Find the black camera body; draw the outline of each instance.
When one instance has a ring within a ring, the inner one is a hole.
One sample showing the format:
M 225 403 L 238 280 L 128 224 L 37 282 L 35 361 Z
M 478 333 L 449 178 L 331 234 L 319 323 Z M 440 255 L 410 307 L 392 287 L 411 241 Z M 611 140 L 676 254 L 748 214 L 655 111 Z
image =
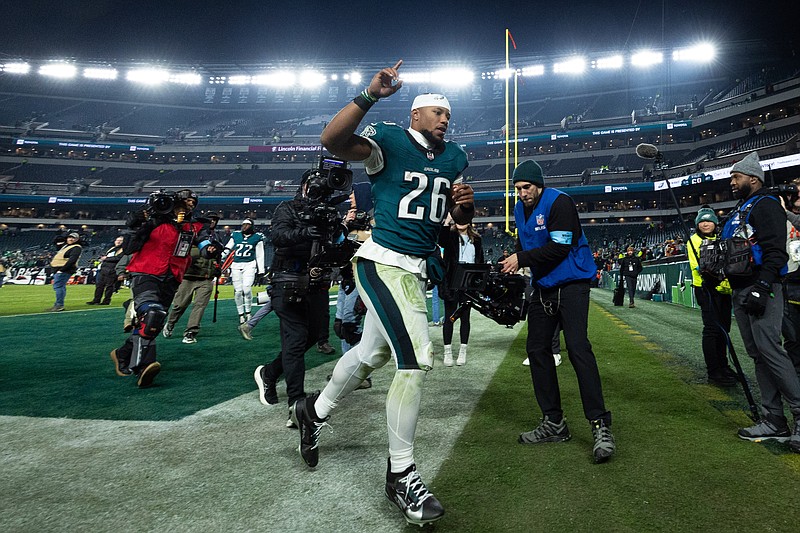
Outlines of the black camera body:
M 457 264 L 448 288 L 460 292 L 464 305 L 469 305 L 483 315 L 502 325 L 511 326 L 526 319 L 528 304 L 525 298 L 525 289 L 528 284 L 523 276 L 515 274 L 506 274 L 493 270 L 491 265 L 485 264 Z
M 346 191 L 348 196 L 352 187 L 353 177 L 352 171 L 347 168 L 347 161 L 331 157 L 321 156 L 318 168 L 312 171 L 305 183 L 307 184 L 306 195 L 310 200 L 315 201 L 324 199 L 331 196 L 337 192 L 342 192 Z M 345 199 L 342 199 L 334 203 L 339 203 Z
M 306 186 L 306 197 L 309 203 L 300 215 L 301 221 L 306 225 L 318 228 L 322 236 L 313 243 L 309 266 L 313 268 L 330 268 L 344 266 L 350 259 L 359 245 L 346 238 L 347 230 L 343 224 L 341 216 L 336 206 L 348 198 L 352 189 L 353 173 L 347 167 L 347 161 L 327 156 L 321 156 L 318 168 L 310 172 L 304 182 Z
M 798 187 L 793 183 L 786 184 L 781 184 L 767 188 L 767 191 L 771 194 L 783 199 L 786 205 L 786 208 L 791 210 L 798 198 Z
M 145 209 L 149 213 L 152 215 L 162 215 L 160 216 L 171 214 L 175 208 L 176 200 L 175 194 L 162 190 L 153 192 L 149 195 Z

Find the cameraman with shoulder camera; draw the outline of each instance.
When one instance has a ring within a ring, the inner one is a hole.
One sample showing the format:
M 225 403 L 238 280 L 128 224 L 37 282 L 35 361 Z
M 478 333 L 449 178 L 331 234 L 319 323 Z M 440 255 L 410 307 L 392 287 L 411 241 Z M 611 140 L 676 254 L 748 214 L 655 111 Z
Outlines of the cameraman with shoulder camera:
M 786 302 L 782 327 L 782 332 L 784 339 L 784 346 L 799 376 L 800 374 L 800 268 L 796 268 L 800 262 L 800 196 L 797 191 L 800 184 L 800 178 L 796 178 L 791 183 L 781 186 L 783 190 L 779 197 L 785 209 L 788 223 L 787 227 L 788 235 L 787 252 L 789 256 L 790 271 L 784 279 L 784 293 Z
M 363 161 L 371 183 L 375 223 L 371 236 L 358 250 L 354 259 L 355 281 L 367 309 L 361 341 L 339 359 L 324 390 L 295 403 L 294 410 L 301 432 L 300 454 L 310 468 L 317 466 L 320 433 L 338 402 L 361 384 L 372 371 L 394 360 L 397 367 L 386 401 L 390 456 L 386 472 L 385 494 L 401 511 L 407 521 L 420 525 L 436 521 L 444 515 L 443 507 L 421 480 L 414 461 L 414 439 L 425 376 L 433 367 L 433 345 L 429 337 L 425 290 L 428 279 L 440 284 L 444 274 L 437 241 L 442 222 L 449 211 L 457 223 L 469 223 L 474 215 L 473 190 L 458 180 L 468 164 L 466 154 L 457 143 L 445 140 L 451 114 L 449 101 L 442 94 L 419 94 L 412 103 L 409 130 L 392 123 L 369 124 L 359 136 L 354 132 L 369 110 L 380 98 L 389 97 L 403 86 L 398 73 L 401 61 L 374 74 L 367 88 L 337 114 L 322 132 L 321 143 L 332 153 L 349 160 Z
M 161 191 L 151 194 L 146 210 L 132 215 L 127 224 L 135 231 L 124 252 L 132 254 L 127 268 L 136 316 L 132 333 L 121 347 L 110 352 L 118 376 L 137 375 L 137 385 L 141 388 L 149 387 L 160 370 L 160 365 L 156 360 L 156 350 L 155 341 L 165 324 L 167 317 L 167 311 L 191 261 L 191 247 L 196 243 L 207 258 L 221 252 L 222 247 L 217 241 L 207 240 L 210 234 L 208 221 L 192 220 L 192 213 L 198 202 L 197 194 L 187 188 L 172 194 Z
M 615 442 L 611 430 L 611 413 L 605 407 L 598 367 L 588 336 L 588 317 L 590 281 L 595 275 L 594 259 L 582 230 L 575 204 L 569 196 L 559 190 L 545 186 L 541 167 L 534 160 L 527 160 L 515 168 L 512 181 L 519 196 L 514 213 L 518 231 L 517 252 L 500 262 L 504 273 L 513 273 L 523 267 L 530 267 L 532 289 L 528 317 L 527 350 L 535 395 L 543 414 L 543 419 L 538 427 L 519 436 L 519 443 L 530 444 L 567 441 L 571 436 L 562 410 L 555 361 L 550 347 L 559 321 L 562 326 L 570 360 L 576 373 L 585 416 L 589 420 L 594 439 L 593 456 L 595 463 L 606 462 L 615 452 Z
M 786 214 L 779 201 L 764 185 L 764 172 L 755 151 L 732 166 L 730 182 L 733 195 L 740 200 L 724 226 L 721 235 L 730 251 L 738 243 L 745 260 L 727 262 L 725 270 L 733 290 L 733 311 L 746 349 L 755 364 L 755 372 L 761 396 L 763 419 L 753 426 L 739 429 L 738 434 L 740 438 L 753 441 L 774 440 L 781 442 L 789 441 L 791 450 L 800 454 L 800 380 L 786 351 L 781 344 L 781 321 L 784 310 L 784 299 L 781 279 L 788 271 Z M 793 432 L 784 414 L 784 399 L 795 418 Z M 737 268 L 740 264 L 749 268 Z
M 346 231 L 337 212 L 338 224 L 328 224 L 328 207 L 322 199 L 327 193 L 319 170 L 310 170 L 303 173 L 299 190 L 294 200 L 282 202 L 275 210 L 272 220 L 271 238 L 275 251 L 271 268 L 270 295 L 273 310 L 279 318 L 281 341 L 281 352 L 271 363 L 255 368 L 254 378 L 259 388 L 259 400 L 265 405 L 279 403 L 275 384 L 281 375 L 285 376 L 289 408 L 295 402 L 305 397 L 304 385 L 305 369 L 304 355 L 308 348 L 317 344 L 329 304 L 330 268 L 311 265 L 312 259 L 319 257 L 318 251 L 327 240 L 329 229 L 334 226 L 340 229 L 335 238 L 342 237 Z M 287 427 L 294 427 L 291 418 L 287 423 Z

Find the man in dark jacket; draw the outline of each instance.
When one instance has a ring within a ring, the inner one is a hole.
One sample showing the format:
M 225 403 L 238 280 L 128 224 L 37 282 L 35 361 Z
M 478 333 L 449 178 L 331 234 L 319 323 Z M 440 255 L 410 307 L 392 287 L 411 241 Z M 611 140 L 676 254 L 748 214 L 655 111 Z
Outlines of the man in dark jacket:
M 305 368 L 304 354 L 312 346 L 317 345 L 323 326 L 323 321 L 330 315 L 325 311 L 329 306 L 330 269 L 309 266 L 313 249 L 324 240 L 327 229 L 311 216 L 313 204 L 307 195 L 309 180 L 315 175 L 311 170 L 303 175 L 297 196 L 292 200 L 283 202 L 276 207 L 272 220 L 271 238 L 275 251 L 270 271 L 271 275 L 270 293 L 273 310 L 279 319 L 281 343 L 281 352 L 272 362 L 256 367 L 254 377 L 259 389 L 259 400 L 266 405 L 279 403 L 275 384 L 282 374 L 285 378 L 289 407 L 306 396 L 304 388 Z M 289 418 L 286 427 L 294 427 L 295 423 Z
M 635 254 L 634 247 L 628 247 L 625 255 L 620 264 L 620 272 L 625 281 L 629 298 L 629 308 L 635 308 L 634 300 L 637 278 L 642 270 L 641 260 Z
M 598 366 L 588 337 L 589 281 L 595 274 L 595 264 L 586 238 L 582 231 L 576 207 L 572 199 L 561 191 L 544 186 L 544 178 L 541 167 L 534 160 L 527 160 L 514 169 L 513 180 L 519 199 L 515 207 L 515 219 L 518 230 L 517 252 L 500 262 L 503 273 L 513 273 L 524 267 L 530 267 L 532 288 L 528 316 L 527 348 L 535 396 L 543 414 L 540 426 L 521 434 L 518 439 L 521 444 L 533 444 L 563 442 L 572 438 L 561 406 L 557 373 L 551 345 L 558 323 L 562 326 L 570 361 L 576 373 L 585 416 L 589 422 L 594 437 L 593 458 L 596 463 L 606 462 L 615 452 L 615 441 L 611 431 L 611 413 L 605 406 Z
M 53 287 L 56 299 L 55 304 L 47 311 L 56 312 L 64 311 L 64 302 L 66 294 L 66 285 L 70 278 L 77 270 L 77 264 L 83 248 L 79 245 L 80 236 L 77 232 L 72 232 L 67 235 L 65 242 L 58 240 L 55 243 L 60 246 L 59 250 L 52 259 L 50 263 L 53 273 Z
M 764 172 L 755 151 L 731 167 L 731 186 L 734 196 L 740 200 L 724 227 L 721 235 L 722 239 L 743 238 L 751 244 L 748 260 L 737 263 L 755 265 L 748 271 L 735 270 L 733 261 L 726 265 L 726 272 L 732 288 L 734 313 L 746 350 L 755 362 L 755 373 L 759 388 L 764 418 L 753 426 L 738 430 L 739 438 L 753 441 L 772 440 L 788 442 L 792 451 L 800 454 L 800 380 L 788 355 L 781 343 L 781 326 L 784 307 L 783 287 L 780 280 L 787 272 L 787 216 L 779 200 L 764 189 Z M 784 414 L 784 400 L 794 416 L 794 427 L 792 431 Z
M 93 300 L 86 302 L 89 305 L 110 305 L 112 296 L 116 289 L 118 281 L 116 273 L 116 266 L 123 254 L 123 250 L 124 236 L 119 236 L 115 239 L 114 244 L 100 259 L 101 263 L 95 284 L 96 286 Z

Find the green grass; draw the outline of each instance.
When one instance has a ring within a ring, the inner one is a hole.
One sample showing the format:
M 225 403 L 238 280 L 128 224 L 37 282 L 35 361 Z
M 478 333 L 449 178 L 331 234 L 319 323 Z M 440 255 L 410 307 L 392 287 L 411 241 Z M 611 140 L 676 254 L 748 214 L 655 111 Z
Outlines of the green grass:
M 238 319 L 233 300 L 219 300 L 217 323 L 212 323 L 213 300 L 204 315 L 197 344 L 185 345 L 181 343 L 181 334 L 190 310 L 178 321 L 174 337 L 157 339 L 158 358 L 162 365 L 162 371 L 151 390 L 145 395 L 135 387 L 135 377 L 122 378 L 115 375 L 109 351 L 122 345 L 128 335 L 122 332 L 123 309 L 120 303 L 129 297 L 126 288 L 115 295 L 110 306 L 89 306 L 84 303 L 91 298 L 93 286 L 70 286 L 65 304 L 68 311 L 57 313 L 36 313 L 20 317 L 0 319 L 0 333 L 3 339 L 3 355 L 0 370 L 0 415 L 129 420 L 176 420 L 253 390 L 252 371 L 258 365 L 271 361 L 280 351 L 277 317 L 272 312 L 253 330 L 253 342 L 245 341 L 237 331 Z M 1 289 L 4 315 L 11 314 L 3 303 L 10 295 L 9 306 L 20 313 L 42 310 L 45 299 L 52 296 L 52 287 L 10 286 L 11 290 Z M 307 366 L 315 367 L 338 356 L 324 356 L 312 348 L 306 356 Z M 221 292 L 232 292 L 232 287 L 223 287 Z
M 604 466 L 590 463 L 591 433 L 583 416 L 575 376 L 566 358 L 559 371 L 563 403 L 574 439 L 566 443 L 531 446 L 516 445 L 517 434 L 532 428 L 540 415 L 533 399 L 530 376 L 519 372 L 518 357 L 508 357 L 494 376 L 471 419 L 435 482 L 438 496 L 445 501 L 458 502 L 458 512 L 447 520 L 446 531 L 717 531 L 758 529 L 768 531 L 796 531 L 797 517 L 786 512 L 787 498 L 798 501 L 800 457 L 783 450 L 778 457 L 763 447 L 735 438 L 736 423 L 707 403 L 699 389 L 687 383 L 631 333 L 622 333 L 609 314 L 593 309 L 590 320 L 590 334 L 598 358 L 607 405 L 612 411 L 619 454 Z M 512 348 L 512 353 L 524 354 L 524 340 L 521 335 Z M 678 330 L 692 333 L 696 328 Z
M 257 327 L 252 343 L 239 338 L 232 300 L 220 301 L 219 322 L 211 325 L 209 308 L 197 345 L 182 345 L 179 338 L 159 339 L 159 358 L 165 366 L 155 388 L 139 391 L 130 379 L 115 377 L 107 352 L 121 342 L 122 309 L 116 305 L 79 309 L 91 293 L 68 287 L 67 313 L 37 313 L 52 303 L 52 290 L 46 287 L 0 288 L 1 314 L 0 328 L 0 531 L 358 531 L 385 532 L 412 531 L 381 493 L 387 451 L 384 401 L 393 373 L 391 364 L 375 373 L 373 389 L 355 392 L 340 403 L 322 437 L 320 467 L 310 472 L 297 456 L 297 432 L 285 429 L 286 407 L 266 408 L 257 401 L 252 369 L 276 354 L 277 324 L 273 314 Z M 508 330 L 474 314 L 469 360 L 466 367 L 441 367 L 441 328 L 431 329 L 438 362 L 426 380 L 414 453 L 423 477 L 446 507 L 446 517 L 432 529 L 443 532 L 562 531 L 797 531 L 796 503 L 800 503 L 800 455 L 788 453 L 784 445 L 767 446 L 739 440 L 734 434 L 748 412 L 740 392 L 707 386 L 703 381 L 699 312 L 663 303 L 637 302 L 637 309 L 613 308 L 609 291 L 593 291 L 589 333 L 599 363 L 607 405 L 612 410 L 619 453 L 606 465 L 591 464 L 591 431 L 583 417 L 574 373 L 566 356 L 559 372 L 564 409 L 574 438 L 565 444 L 519 446 L 516 436 L 536 425 L 539 416 L 527 367 L 523 367 L 524 327 Z M 334 361 L 310 350 L 306 390 L 322 387 Z M 749 374 L 753 369 L 742 348 L 739 354 Z M 146 495 L 134 510 L 135 495 Z M 9 301 L 18 313 L 5 310 Z

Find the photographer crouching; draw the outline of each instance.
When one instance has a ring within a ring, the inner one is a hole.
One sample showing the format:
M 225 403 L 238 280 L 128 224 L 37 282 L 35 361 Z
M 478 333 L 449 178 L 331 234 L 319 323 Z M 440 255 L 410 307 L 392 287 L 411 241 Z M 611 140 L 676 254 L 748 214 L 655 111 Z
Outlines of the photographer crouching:
M 348 232 L 335 205 L 348 198 L 352 180 L 352 172 L 346 169 L 346 162 L 323 157 L 319 169 L 309 170 L 303 174 L 297 196 L 292 200 L 279 204 L 272 219 L 271 237 L 275 251 L 271 269 L 270 293 L 273 309 L 280 320 L 281 352 L 271 363 L 255 368 L 254 377 L 259 389 L 259 400 L 266 405 L 279 403 L 275 384 L 281 375 L 285 376 L 289 407 L 305 396 L 304 386 L 305 368 L 304 354 L 311 346 L 316 345 L 328 314 L 330 281 L 333 267 L 346 264 L 356 249 L 354 244 L 345 238 Z M 289 420 L 286 427 L 294 427 L 293 421 Z
M 210 238 L 210 220 L 192 219 L 192 212 L 198 204 L 198 196 L 188 188 L 174 193 L 159 191 L 150 195 L 146 209 L 129 216 L 128 225 L 134 232 L 124 252 L 132 255 L 127 267 L 130 277 L 130 284 L 136 316 L 132 333 L 121 347 L 110 352 L 118 376 L 137 376 L 137 387 L 144 388 L 151 386 L 161 367 L 156 360 L 155 340 L 165 325 L 168 309 L 191 261 L 190 249 L 196 244 L 207 258 L 221 252 L 222 246 Z

